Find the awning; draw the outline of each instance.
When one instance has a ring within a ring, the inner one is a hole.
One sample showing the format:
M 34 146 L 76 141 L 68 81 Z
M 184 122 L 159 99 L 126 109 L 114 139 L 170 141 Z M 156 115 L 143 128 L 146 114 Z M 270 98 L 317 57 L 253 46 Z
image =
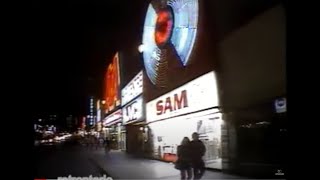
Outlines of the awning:
M 123 122 L 122 121 L 122 113 L 121 109 L 120 109 L 116 111 L 110 115 L 105 118 L 104 118 L 103 122 L 103 126 L 107 127 L 115 124 Z

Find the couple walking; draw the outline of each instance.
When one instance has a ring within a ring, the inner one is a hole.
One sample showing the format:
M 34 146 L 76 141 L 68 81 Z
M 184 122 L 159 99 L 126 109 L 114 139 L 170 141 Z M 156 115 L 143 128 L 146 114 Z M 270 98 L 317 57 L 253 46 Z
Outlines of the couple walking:
M 188 137 L 184 137 L 182 141 L 181 145 L 178 146 L 177 153 L 178 158 L 175 164 L 175 168 L 181 171 L 181 179 L 191 179 L 192 177 L 192 168 L 193 170 L 193 179 L 201 179 L 205 171 L 205 166 L 204 162 L 202 158 L 205 154 L 206 150 L 205 146 L 202 141 L 199 140 L 199 136 L 196 132 L 192 134 L 192 141 L 190 141 Z

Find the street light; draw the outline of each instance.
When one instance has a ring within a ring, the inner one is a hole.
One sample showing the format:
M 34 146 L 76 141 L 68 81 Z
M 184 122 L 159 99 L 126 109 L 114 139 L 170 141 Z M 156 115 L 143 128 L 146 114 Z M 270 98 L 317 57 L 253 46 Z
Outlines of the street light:
M 107 102 L 104 100 L 102 100 L 102 104 L 105 104 Z
M 138 50 L 141 54 L 145 49 L 145 47 L 142 43 L 140 46 L 139 44 Z

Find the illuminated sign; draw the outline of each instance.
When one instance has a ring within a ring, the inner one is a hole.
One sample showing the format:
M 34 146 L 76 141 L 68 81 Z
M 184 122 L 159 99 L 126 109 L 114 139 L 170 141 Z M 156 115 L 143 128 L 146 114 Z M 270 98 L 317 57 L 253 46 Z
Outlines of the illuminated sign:
M 99 108 L 97 111 L 97 122 L 100 122 L 101 120 L 101 110 Z
M 216 82 L 216 78 L 214 72 L 210 72 L 166 94 L 158 98 L 147 103 L 146 112 L 146 120 L 148 123 L 159 120 L 181 115 L 206 109 L 211 108 L 218 106 L 218 95 Z
M 277 99 L 275 102 L 275 108 L 277 113 L 282 113 L 286 112 L 286 98 L 279 98 L 281 99 Z
M 187 90 L 182 90 L 181 92 L 175 93 L 172 97 L 168 96 L 165 100 L 161 100 L 157 101 L 156 106 L 157 111 L 157 115 L 160 115 L 164 114 L 168 111 L 172 112 L 183 108 L 187 108 L 188 106 Z
M 122 89 L 121 94 L 121 104 L 122 106 L 126 104 L 141 94 L 142 94 L 143 90 L 143 72 L 141 71 Z
M 114 124 L 118 123 L 122 121 L 122 112 L 120 108 L 119 110 L 118 110 L 105 118 L 103 122 L 103 125 L 106 126 L 110 126 Z
M 135 99 L 135 100 L 124 107 L 122 108 L 123 116 L 123 123 L 129 123 L 143 120 L 144 116 L 143 99 L 143 98 L 141 95 L 139 98 Z
M 100 109 L 100 100 L 97 100 L 97 104 L 96 105 L 97 109 Z
M 94 102 L 93 97 L 91 97 L 90 100 L 90 118 L 89 122 L 90 120 L 89 124 L 92 125 L 94 124 L 93 114 L 94 108 L 94 104 L 93 106 Z
M 120 83 L 119 64 L 119 60 L 118 53 L 116 53 L 111 64 L 109 64 L 106 74 L 105 79 L 105 94 L 104 94 L 106 102 L 106 112 L 112 111 L 113 110 L 118 106 L 120 105 L 120 98 L 119 91 Z
M 139 49 L 143 52 L 143 56 L 146 73 L 152 83 L 157 86 L 162 87 L 166 86 L 168 75 L 168 53 L 166 53 L 168 49 L 176 52 L 178 59 L 184 66 L 188 65 L 191 53 L 194 46 L 197 33 L 199 8 L 198 0 L 169 0 L 161 2 L 154 0 L 149 4 L 144 24 L 142 44 Z

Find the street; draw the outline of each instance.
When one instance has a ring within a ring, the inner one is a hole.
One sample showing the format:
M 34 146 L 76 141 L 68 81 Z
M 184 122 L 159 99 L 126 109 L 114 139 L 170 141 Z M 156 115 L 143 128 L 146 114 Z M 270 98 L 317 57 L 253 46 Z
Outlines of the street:
M 112 151 L 107 155 L 102 148 L 94 149 L 96 148 L 89 148 L 73 142 L 68 142 L 63 144 L 55 145 L 40 146 L 36 147 L 36 167 L 35 178 L 42 178 L 53 179 L 59 177 L 66 177 L 70 175 L 73 177 L 88 177 L 91 175 L 94 177 L 101 177 L 104 175 L 111 177 L 114 179 L 180 179 L 179 171 L 175 169 L 173 164 L 159 161 L 134 157 L 123 152 L 119 151 Z M 242 177 L 234 176 L 221 173 L 222 172 L 207 171 L 202 179 L 243 179 Z
M 86 177 L 91 175 L 94 176 L 102 176 L 100 171 L 99 173 L 99 168 L 95 167 L 94 163 L 91 162 L 89 158 L 89 151 L 87 151 L 83 148 L 78 145 L 71 144 L 65 143 L 67 144 L 56 145 L 52 145 L 40 146 L 36 147 L 36 167 L 35 178 L 50 178 L 65 177 L 70 175 L 75 176 L 81 176 Z

